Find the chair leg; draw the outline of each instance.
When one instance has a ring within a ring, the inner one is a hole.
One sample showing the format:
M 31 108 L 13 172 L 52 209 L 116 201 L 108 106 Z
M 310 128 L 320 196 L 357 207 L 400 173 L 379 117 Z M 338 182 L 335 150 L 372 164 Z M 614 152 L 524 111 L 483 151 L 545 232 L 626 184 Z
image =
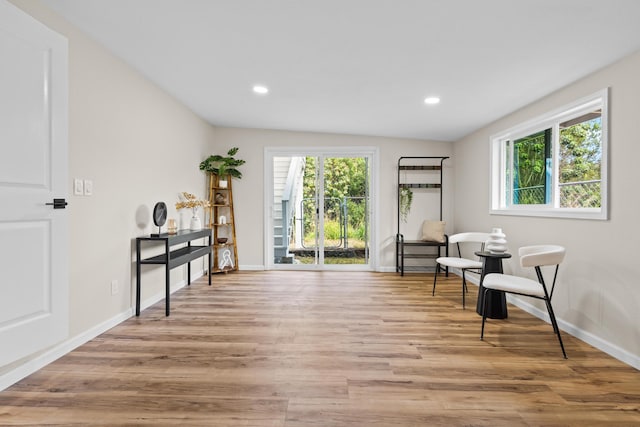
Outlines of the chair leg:
M 482 320 L 481 335 L 480 339 L 483 340 L 483 337 L 485 324 L 487 313 L 487 307 L 488 304 L 487 299 L 487 293 L 488 289 L 484 289 L 483 292 L 483 307 Z
M 432 292 L 432 296 L 436 295 L 435 294 L 436 282 L 438 273 L 440 269 L 440 266 L 437 262 L 434 275 L 434 279 Z
M 554 312 L 550 302 L 548 299 L 545 299 L 545 303 L 546 303 L 551 322 L 555 333 L 556 333 L 564 358 L 567 359 L 567 357 L 566 353 L 560 333 L 560 332 Z
M 465 309 L 465 292 L 467 288 L 466 283 L 465 275 L 465 271 L 463 268 L 462 273 L 462 295 L 463 309 Z

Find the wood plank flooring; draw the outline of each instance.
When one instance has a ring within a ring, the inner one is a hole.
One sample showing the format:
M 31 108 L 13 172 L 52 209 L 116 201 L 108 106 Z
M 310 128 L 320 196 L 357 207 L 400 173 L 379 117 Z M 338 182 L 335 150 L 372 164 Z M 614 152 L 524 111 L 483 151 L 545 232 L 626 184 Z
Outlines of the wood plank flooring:
M 474 311 L 477 288 L 471 285 L 466 310 L 461 309 L 460 278 L 441 279 L 435 296 L 431 295 L 432 276 L 352 272 L 277 272 L 240 272 L 214 276 L 211 288 L 203 278 L 173 295 L 171 317 L 164 317 L 164 301 L 141 313 L 0 393 L 0 425 L 74 425 L 289 426 L 541 426 L 640 425 L 640 372 L 564 333 L 568 360 L 564 360 L 551 326 L 510 305 L 507 320 L 488 320 L 484 341 L 479 340 L 481 319 Z

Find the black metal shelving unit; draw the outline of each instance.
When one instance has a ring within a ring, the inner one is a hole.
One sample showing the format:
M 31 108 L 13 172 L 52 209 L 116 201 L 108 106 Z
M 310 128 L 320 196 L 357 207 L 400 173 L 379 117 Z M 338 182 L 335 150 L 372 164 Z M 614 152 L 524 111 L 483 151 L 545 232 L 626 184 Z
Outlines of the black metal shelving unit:
M 397 223 L 396 246 L 396 271 L 404 275 L 405 269 L 405 259 L 434 259 L 441 255 L 443 247 L 445 251 L 445 256 L 448 256 L 448 236 L 445 235 L 445 243 L 417 240 L 406 240 L 401 230 L 400 200 L 402 188 L 431 189 L 439 191 L 439 220 L 442 221 L 443 213 L 443 196 L 442 192 L 443 172 L 443 162 L 450 157 L 438 156 L 417 156 L 415 157 L 401 157 L 398 159 L 397 172 L 398 176 L 397 197 Z M 402 182 L 401 175 L 401 171 L 433 171 L 439 173 L 439 179 L 437 183 L 412 182 Z M 436 248 L 436 253 L 413 252 L 408 248 L 417 248 L 431 247 Z M 421 162 L 432 162 L 435 164 L 415 164 Z

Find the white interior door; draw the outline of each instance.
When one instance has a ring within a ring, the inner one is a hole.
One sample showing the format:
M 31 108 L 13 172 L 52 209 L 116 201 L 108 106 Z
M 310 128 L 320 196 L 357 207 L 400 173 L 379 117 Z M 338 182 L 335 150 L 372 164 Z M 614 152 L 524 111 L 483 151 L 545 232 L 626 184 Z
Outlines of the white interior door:
M 4 0 L 0 1 L 0 162 L 0 367 L 59 342 L 68 336 L 68 238 L 66 210 L 49 205 L 55 199 L 66 199 L 67 163 L 67 40 Z

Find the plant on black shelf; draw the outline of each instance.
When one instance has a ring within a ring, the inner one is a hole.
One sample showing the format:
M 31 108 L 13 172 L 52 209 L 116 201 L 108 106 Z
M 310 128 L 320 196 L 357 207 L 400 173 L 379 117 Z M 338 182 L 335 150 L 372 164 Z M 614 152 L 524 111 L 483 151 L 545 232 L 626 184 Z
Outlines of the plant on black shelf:
M 412 203 L 413 195 L 413 191 L 408 187 L 402 187 L 400 191 L 399 204 L 400 202 L 400 216 L 403 222 L 407 222 L 408 215 L 410 211 Z

